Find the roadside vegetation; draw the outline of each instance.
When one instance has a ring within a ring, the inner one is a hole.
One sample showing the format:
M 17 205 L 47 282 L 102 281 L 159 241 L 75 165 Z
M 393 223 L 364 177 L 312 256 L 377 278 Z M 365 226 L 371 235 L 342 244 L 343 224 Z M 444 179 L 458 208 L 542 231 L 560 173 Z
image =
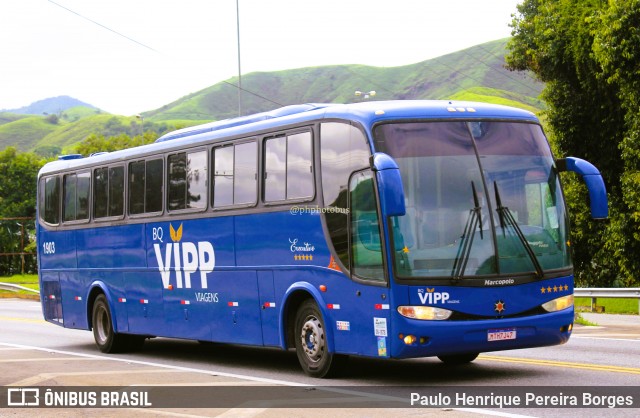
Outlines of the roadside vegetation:
M 619 314 L 633 314 L 638 315 L 639 311 L 639 303 L 638 299 L 608 298 L 597 298 L 596 306 L 604 308 L 604 313 Z M 589 298 L 575 298 L 575 305 L 576 311 L 590 312 L 591 299 Z
M 572 227 L 576 287 L 634 287 L 640 284 L 640 159 L 640 0 L 615 1 L 585 0 L 525 0 L 518 7 L 512 23 L 513 35 L 508 45 L 507 66 L 513 70 L 533 72 L 545 85 L 542 96 L 547 106 L 545 113 L 557 155 L 579 157 L 589 161 L 601 170 L 609 196 L 609 220 L 602 222 L 593 222 L 589 215 L 586 189 L 574 174 L 563 175 L 564 189 L 567 196 Z
M 37 274 L 27 274 L 23 275 L 19 274 L 8 277 L 0 277 L 0 283 L 6 283 L 13 284 L 32 289 L 39 290 L 38 278 Z M 39 295 L 35 293 L 24 290 L 17 291 L 17 292 L 0 289 L 0 298 L 22 298 L 39 300 Z

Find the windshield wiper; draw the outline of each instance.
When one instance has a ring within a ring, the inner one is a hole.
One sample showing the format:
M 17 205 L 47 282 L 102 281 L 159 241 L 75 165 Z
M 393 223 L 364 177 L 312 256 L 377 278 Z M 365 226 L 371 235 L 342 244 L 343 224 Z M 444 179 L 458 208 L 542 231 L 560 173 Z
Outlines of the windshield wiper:
M 532 248 L 514 217 L 513 216 L 508 207 L 503 206 L 501 200 L 497 182 L 494 182 L 494 186 L 496 202 L 496 210 L 499 216 L 500 225 L 503 232 L 503 237 L 505 234 L 505 227 L 510 225 L 518 238 L 523 245 L 535 269 L 538 279 L 543 279 L 543 270 Z
M 470 254 L 471 249 L 474 239 L 476 226 L 478 226 L 480 234 L 480 238 L 483 239 L 482 222 L 482 217 L 480 203 L 473 180 L 471 184 L 474 203 L 475 207 L 471 209 L 462 235 L 454 263 L 452 268 L 451 277 L 454 279 L 460 279 L 466 268 Z

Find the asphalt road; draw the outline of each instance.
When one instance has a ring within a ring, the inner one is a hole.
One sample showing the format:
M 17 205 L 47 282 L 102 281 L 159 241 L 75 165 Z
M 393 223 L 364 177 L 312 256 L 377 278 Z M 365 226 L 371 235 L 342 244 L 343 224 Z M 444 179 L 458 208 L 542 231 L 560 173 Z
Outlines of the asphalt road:
M 587 391 L 591 388 L 619 387 L 621 391 L 628 390 L 640 400 L 640 317 L 585 314 L 597 327 L 576 326 L 570 342 L 561 346 L 483 354 L 472 364 L 454 368 L 444 366 L 437 358 L 391 361 L 353 358 L 340 378 L 319 380 L 306 377 L 300 369 L 294 352 L 226 345 L 203 345 L 196 342 L 159 338 L 148 341 L 139 353 L 104 355 L 96 349 L 91 332 L 65 329 L 43 321 L 38 302 L 6 299 L 0 301 L 0 382 L 4 387 L 59 386 L 75 386 L 88 387 L 152 385 L 173 389 L 178 400 L 186 395 L 178 388 L 237 388 L 240 395 L 271 387 L 284 388 L 292 392 L 277 393 L 257 404 L 248 402 L 211 408 L 182 406 L 178 408 L 142 407 L 133 409 L 48 409 L 46 416 L 129 416 L 132 412 L 155 416 L 300 416 L 303 406 L 305 416 L 445 416 L 531 416 L 546 417 L 569 416 L 590 416 L 637 417 L 639 409 L 530 408 L 450 407 L 396 409 L 392 404 L 409 396 L 403 386 L 434 389 L 441 388 L 447 393 L 482 387 L 496 392 L 527 388 L 549 388 L 553 392 Z M 0 409 L 0 416 L 40 416 L 41 409 Z M 349 408 L 361 402 L 371 402 L 371 408 Z M 295 386 L 316 386 L 314 390 Z M 192 405 L 200 406 L 197 398 Z

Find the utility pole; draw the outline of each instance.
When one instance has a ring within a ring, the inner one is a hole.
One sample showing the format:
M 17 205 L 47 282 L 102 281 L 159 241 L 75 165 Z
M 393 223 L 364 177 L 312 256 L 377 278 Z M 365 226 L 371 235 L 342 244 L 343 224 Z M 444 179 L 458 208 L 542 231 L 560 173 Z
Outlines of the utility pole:
M 241 70 L 241 65 L 240 42 L 240 29 L 239 6 L 239 0 L 236 0 L 237 29 L 237 46 L 238 68 L 238 116 L 242 116 L 242 110 L 241 95 L 242 91 Z

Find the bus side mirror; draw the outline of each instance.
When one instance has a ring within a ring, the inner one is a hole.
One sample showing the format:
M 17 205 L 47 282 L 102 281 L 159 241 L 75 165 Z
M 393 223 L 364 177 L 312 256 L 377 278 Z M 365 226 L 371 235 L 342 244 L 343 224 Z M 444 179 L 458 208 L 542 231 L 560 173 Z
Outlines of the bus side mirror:
M 384 153 L 375 153 L 371 158 L 371 168 L 376 174 L 380 194 L 382 214 L 384 216 L 402 216 L 406 214 L 404 190 L 399 168 L 396 162 L 388 155 Z
M 577 173 L 581 176 L 587 187 L 589 193 L 591 216 L 595 219 L 603 219 L 608 217 L 608 202 L 606 188 L 601 174 L 597 168 L 588 161 L 573 157 L 556 160 L 556 165 L 559 172 L 570 171 Z

